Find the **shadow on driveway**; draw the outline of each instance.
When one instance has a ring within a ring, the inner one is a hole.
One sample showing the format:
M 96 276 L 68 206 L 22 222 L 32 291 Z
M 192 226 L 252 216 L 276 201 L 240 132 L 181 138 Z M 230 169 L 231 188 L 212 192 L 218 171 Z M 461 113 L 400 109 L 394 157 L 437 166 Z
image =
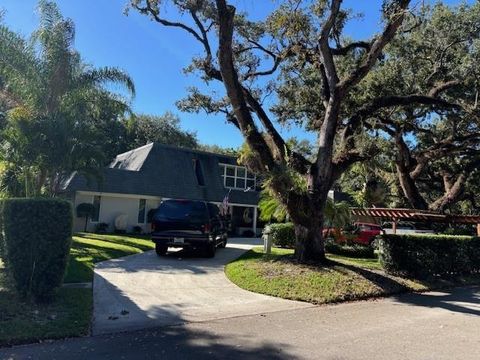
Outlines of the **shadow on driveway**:
M 181 324 L 185 322 L 195 322 L 285 310 L 313 306 L 310 304 L 271 297 L 242 290 L 227 279 L 224 272 L 224 266 L 255 245 L 259 245 L 259 239 L 232 239 L 226 249 L 219 249 L 214 258 L 203 258 L 182 251 L 174 252 L 160 258 L 153 251 L 98 263 L 95 268 L 93 292 L 94 296 L 94 315 L 92 331 L 94 335 Z

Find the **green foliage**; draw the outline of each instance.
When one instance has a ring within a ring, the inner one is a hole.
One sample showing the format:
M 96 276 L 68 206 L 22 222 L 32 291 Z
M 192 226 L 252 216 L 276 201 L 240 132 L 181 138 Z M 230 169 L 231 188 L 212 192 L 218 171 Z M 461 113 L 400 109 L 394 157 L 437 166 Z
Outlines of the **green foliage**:
M 134 226 L 132 230 L 132 233 L 135 234 L 142 234 L 143 232 L 143 231 L 142 227 L 137 225 L 138 226 Z
M 325 245 L 325 249 L 327 253 L 339 255 L 344 256 L 351 258 L 375 258 L 374 248 L 372 246 L 359 244 L 340 244 L 333 241 L 328 240 Z
M 272 243 L 274 246 L 286 248 L 294 248 L 296 240 L 295 239 L 295 229 L 293 223 L 284 223 L 280 224 L 271 224 L 266 226 L 263 233 L 269 233 L 272 238 Z
M 215 145 L 200 144 L 197 149 L 204 151 L 219 154 L 238 157 L 237 156 L 239 155 L 238 149 L 232 148 L 226 148 L 213 144 Z
M 108 151 L 118 127 L 118 118 L 128 110 L 128 99 L 110 91 L 112 84 L 121 86 L 133 97 L 135 93 L 134 85 L 129 76 L 120 70 L 111 67 L 95 68 L 83 62 L 73 47 L 75 27 L 72 21 L 63 17 L 53 1 L 40 1 L 39 6 L 40 21 L 39 26 L 29 39 L 25 39 L 0 23 L 0 97 L 5 120 L 0 132 L 0 160 L 7 162 L 9 167 L 15 169 L 9 173 L 8 184 L 14 184 L 13 178 L 24 187 L 10 186 L 6 187 L 12 196 L 25 196 L 59 192 L 62 181 L 74 171 L 95 176 L 107 160 Z
M 324 220 L 326 227 L 342 228 L 351 223 L 351 213 L 350 206 L 347 202 L 341 201 L 343 202 L 335 202 L 329 198 L 327 201 L 325 208 L 324 213 L 325 220 Z
M 76 209 L 76 213 L 77 217 L 81 217 L 85 218 L 84 229 L 85 233 L 87 231 L 88 219 L 93 217 L 95 215 L 96 209 L 94 205 L 90 203 L 82 203 L 78 205 Z
M 89 203 L 82 203 L 78 205 L 76 209 L 76 213 L 77 217 L 92 217 L 95 213 L 95 207 L 93 204 Z
M 259 208 L 260 214 L 259 216 L 260 220 L 268 222 L 274 220 L 278 222 L 282 222 L 286 220 L 287 216 L 287 210 L 285 206 L 267 190 L 263 190 L 260 195 Z
M 95 232 L 99 234 L 105 234 L 107 231 L 109 227 L 109 224 L 102 222 L 103 223 L 98 223 L 95 228 Z
M 3 236 L 0 240 L 3 249 L 2 254 L 9 272 L 20 295 L 24 297 L 31 297 L 40 301 L 50 300 L 56 288 L 61 285 L 65 271 L 71 243 L 72 211 L 70 203 L 66 201 L 53 199 L 10 199 L 0 201 L 0 232 Z
M 422 278 L 430 276 L 450 276 L 458 274 L 463 274 L 478 273 L 480 270 L 480 238 L 476 237 L 439 235 L 382 235 L 378 241 L 380 262 L 386 271 L 393 273 L 405 274 L 411 276 Z
M 125 128 L 126 132 L 124 141 L 123 150 L 127 151 L 147 144 L 152 142 L 188 148 L 196 148 L 199 146 L 195 133 L 182 130 L 180 127 L 180 120 L 178 116 L 168 112 L 161 116 L 157 116 L 141 114 L 134 115 L 125 122 Z

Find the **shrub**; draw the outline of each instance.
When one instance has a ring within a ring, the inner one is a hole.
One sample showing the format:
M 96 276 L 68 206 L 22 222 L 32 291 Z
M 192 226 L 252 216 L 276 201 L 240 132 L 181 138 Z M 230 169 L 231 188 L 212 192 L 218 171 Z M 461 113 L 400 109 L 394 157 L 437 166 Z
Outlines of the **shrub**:
M 88 219 L 92 217 L 95 213 L 96 210 L 94 205 L 90 203 L 82 203 L 77 206 L 76 211 L 77 217 L 81 218 L 85 218 L 84 230 L 85 232 L 87 231 Z
M 272 238 L 272 244 L 277 247 L 294 248 L 296 240 L 295 239 L 295 234 L 294 225 L 291 223 L 281 223 L 277 224 L 271 224 L 265 227 L 264 232 L 269 232 Z
M 142 227 L 137 225 L 138 226 L 133 226 L 132 231 L 135 234 L 142 234 L 143 232 L 143 231 Z
M 327 240 L 325 244 L 325 249 L 327 253 L 345 256 L 353 258 L 375 258 L 374 248 L 372 246 L 359 244 L 340 244 L 336 242 L 331 240 Z
M 9 274 L 12 279 L 19 294 L 25 297 L 32 297 L 36 300 L 41 301 L 49 300 L 54 293 L 55 289 L 61 285 L 67 264 L 71 241 L 72 219 L 72 209 L 70 203 L 64 200 L 46 199 L 10 199 L 0 201 L 0 228 L 3 257 Z
M 434 235 L 381 235 L 378 241 L 380 262 L 386 271 L 393 273 L 397 273 L 422 278 L 435 275 L 440 276 L 460 274 L 476 273 L 480 271 L 480 238 L 476 237 L 462 236 Z
M 102 222 L 103 223 L 98 223 L 95 228 L 95 232 L 99 234 L 103 234 L 107 232 L 109 225 L 109 224 Z

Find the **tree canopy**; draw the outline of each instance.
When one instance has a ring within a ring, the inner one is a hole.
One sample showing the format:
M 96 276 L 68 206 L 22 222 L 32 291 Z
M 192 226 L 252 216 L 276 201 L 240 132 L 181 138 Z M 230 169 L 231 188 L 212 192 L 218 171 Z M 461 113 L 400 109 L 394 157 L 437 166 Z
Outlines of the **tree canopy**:
M 101 170 L 116 154 L 153 142 L 195 148 L 199 146 L 195 133 L 181 130 L 179 117 L 170 113 L 159 116 L 134 114 L 129 106 L 136 92 L 132 79 L 123 71 L 114 67 L 95 68 L 82 60 L 81 55 L 74 49 L 75 25 L 71 20 L 63 17 L 55 3 L 51 1 L 41 0 L 38 7 L 40 17 L 39 28 L 27 39 L 0 23 L 0 192 L 12 196 L 56 195 L 60 189 L 62 183 L 74 170 L 90 177 L 100 177 Z M 118 92 L 112 92 L 112 85 L 117 85 Z
M 98 130 L 115 121 L 129 109 L 129 102 L 120 94 L 111 92 L 106 85 L 113 83 L 122 85 L 128 96 L 134 96 L 135 90 L 133 83 L 129 76 L 119 69 L 110 67 L 95 68 L 84 63 L 73 47 L 75 27 L 72 21 L 63 17 L 54 2 L 41 0 L 39 4 L 40 23 L 38 28 L 28 40 L 10 30 L 5 26 L 0 24 L 0 84 L 6 110 L 6 121 L 2 130 L 1 156 L 13 179 L 22 179 L 26 185 L 22 191 L 28 195 L 35 195 L 43 192 L 54 194 L 58 192 L 61 182 L 75 170 L 89 174 L 104 164 L 103 144 L 108 137 L 108 133 L 103 133 Z
M 464 81 L 468 66 L 457 69 L 460 59 L 449 62 L 446 70 L 441 48 L 428 45 L 428 41 L 450 44 L 448 28 L 436 35 L 441 25 L 430 8 L 419 5 L 410 6 L 409 0 L 385 0 L 382 4 L 382 25 L 370 40 L 353 40 L 344 35 L 345 25 L 355 13 L 343 7 L 342 0 L 287 0 L 278 2 L 278 7 L 264 19 L 257 20 L 238 10 L 228 0 L 199 0 L 169 1 L 178 12 L 164 11 L 166 0 L 131 0 L 131 6 L 163 26 L 178 28 L 197 40 L 203 50 L 201 55 L 192 56 L 192 64 L 186 71 L 199 72 L 204 81 L 222 83 L 226 93 L 222 96 L 192 88 L 188 97 L 179 103 L 184 110 L 225 114 L 227 121 L 238 128 L 250 149 L 249 166 L 264 176 L 275 195 L 285 206 L 296 227 L 297 241 L 296 254 L 300 261 L 324 259 L 324 249 L 321 231 L 328 192 L 345 172 L 355 163 L 372 158 L 379 151 L 374 140 L 378 133 L 388 134 L 385 124 L 397 117 L 404 123 L 408 123 L 402 114 L 414 113 L 457 115 L 461 106 L 451 93 L 457 84 Z M 293 123 L 317 134 L 316 153 L 309 159 L 287 143 L 278 130 L 278 125 Z M 464 4 L 469 19 L 462 19 L 466 38 L 472 42 L 478 34 L 465 25 L 475 20 L 474 9 Z M 305 179 L 305 188 L 296 187 L 295 180 L 298 175 Z M 432 71 L 432 62 L 439 65 L 429 78 L 426 73 Z M 416 56 L 420 46 L 426 56 Z

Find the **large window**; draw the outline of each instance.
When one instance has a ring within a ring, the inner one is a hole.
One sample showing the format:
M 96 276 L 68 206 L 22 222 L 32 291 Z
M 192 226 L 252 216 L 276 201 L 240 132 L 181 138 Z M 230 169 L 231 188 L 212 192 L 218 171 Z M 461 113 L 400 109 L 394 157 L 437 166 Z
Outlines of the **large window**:
M 221 172 L 223 179 L 225 187 L 230 188 L 246 190 L 255 190 L 256 186 L 256 179 L 255 175 L 249 172 L 245 167 L 225 164 L 221 164 Z
M 95 195 L 93 198 L 93 205 L 95 209 L 94 213 L 91 220 L 93 222 L 98 222 L 99 220 L 100 209 L 101 201 L 101 196 Z
M 146 207 L 146 199 L 139 199 L 139 203 L 138 218 L 138 224 L 143 224 L 145 223 Z

